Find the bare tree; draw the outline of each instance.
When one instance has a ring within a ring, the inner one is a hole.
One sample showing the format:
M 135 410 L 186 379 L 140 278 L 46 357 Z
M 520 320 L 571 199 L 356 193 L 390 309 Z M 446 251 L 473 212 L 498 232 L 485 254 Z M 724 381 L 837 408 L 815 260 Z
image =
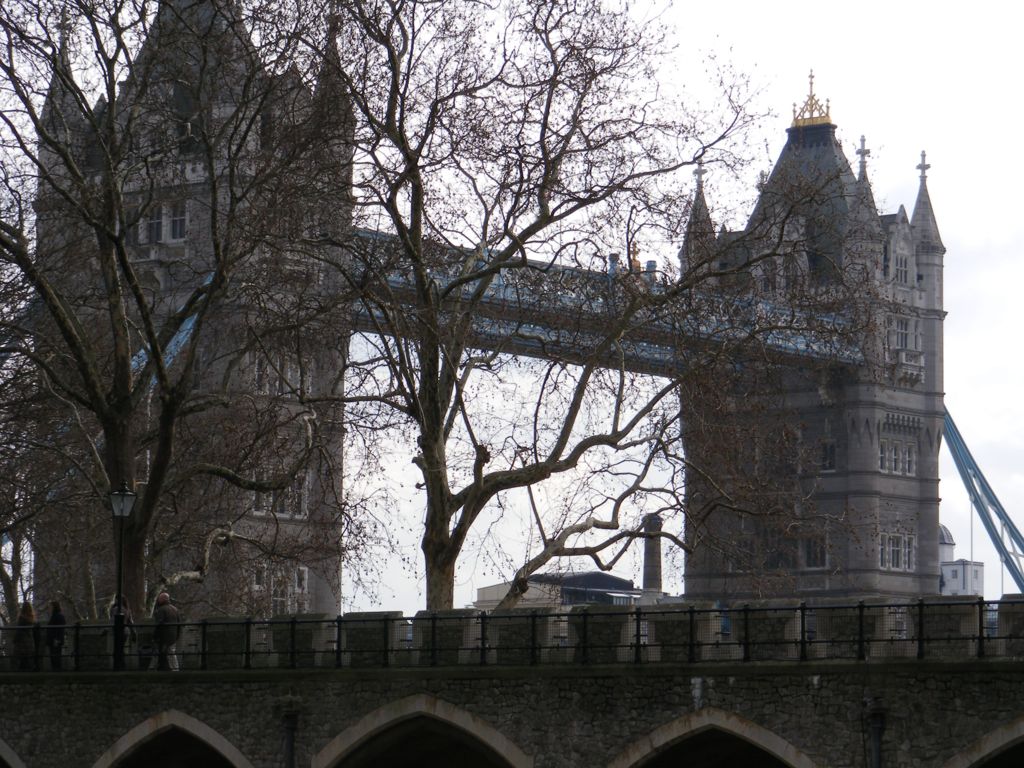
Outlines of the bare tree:
M 667 39 L 655 24 L 637 22 L 624 6 L 593 0 L 571 3 L 355 2 L 342 4 L 337 25 L 339 71 L 354 109 L 356 222 L 376 234 L 335 240 L 338 272 L 361 299 L 353 322 L 364 332 L 353 346 L 346 369 L 347 426 L 406 449 L 419 474 L 427 608 L 451 608 L 457 562 L 473 536 L 513 506 L 531 528 L 527 556 L 515 555 L 508 606 L 527 588 L 528 575 L 557 558 L 587 555 L 604 568 L 612 566 L 632 539 L 643 537 L 642 516 L 652 511 L 682 516 L 687 479 L 703 458 L 682 453 L 679 392 L 742 392 L 735 368 L 755 358 L 767 369 L 793 355 L 774 341 L 781 331 L 813 337 L 822 329 L 821 314 L 850 296 L 839 273 L 825 292 L 791 270 L 788 284 L 803 302 L 778 309 L 751 299 L 752 275 L 807 240 L 784 221 L 800 211 L 781 206 L 771 214 L 775 227 L 727 246 L 746 255 L 728 262 L 722 245 L 709 231 L 678 270 L 671 263 L 639 265 L 638 253 L 678 242 L 687 221 L 690 171 L 701 160 L 732 164 L 731 141 L 751 123 L 741 83 L 721 83 L 719 120 L 687 113 L 656 79 Z M 686 548 L 677 525 L 658 534 Z M 722 486 L 729 506 L 751 499 Z M 766 393 L 761 411 L 779 412 Z
M 741 238 L 714 237 L 702 195 L 691 196 L 690 171 L 699 163 L 734 164 L 733 142 L 751 123 L 743 83 L 723 80 L 716 113 L 686 109 L 657 79 L 666 33 L 612 3 L 361 1 L 338 4 L 326 25 L 318 7 L 175 1 L 152 4 L 35 2 L 3 9 L 3 195 L 0 212 L 6 373 L 26 369 L 26 388 L 44 399 L 32 431 L 61 489 L 74 488 L 83 541 L 101 534 L 102 499 L 123 481 L 140 489 L 139 506 L 126 531 L 127 592 L 141 606 L 144 587 L 209 581 L 218 562 L 227 592 L 245 586 L 244 551 L 280 564 L 303 556 L 336 562 L 342 522 L 356 541 L 371 512 L 373 478 L 347 476 L 339 461 L 342 412 L 356 463 L 406 451 L 418 474 L 428 608 L 451 607 L 457 561 L 470 543 L 507 511 L 522 516 L 530 533 L 526 555 L 515 555 L 508 605 L 523 594 L 530 574 L 559 557 L 586 556 L 610 568 L 635 538 L 657 534 L 691 550 L 700 537 L 642 530 L 644 514 L 688 515 L 700 526 L 718 511 L 749 507 L 772 472 L 748 478 L 727 468 L 747 459 L 696 455 L 717 443 L 693 438 L 741 429 L 767 434 L 785 406 L 783 377 L 795 360 L 839 358 L 864 327 L 851 313 L 855 264 L 820 258 L 827 234 L 799 204 L 814 188 L 773 205 Z M 326 515 L 284 526 L 276 508 L 314 490 Z M 807 488 L 797 485 L 770 515 L 788 516 Z M 639 253 L 668 249 L 672 257 L 640 266 Z M 736 408 L 754 378 L 763 395 Z M 52 516 L 64 511 L 45 493 L 38 507 Z M 339 514 L 365 502 L 366 517 Z M 676 269 L 674 249 L 682 238 L 685 257 Z M 313 489 L 296 482 L 313 468 Z M 21 528 L 35 536 L 52 524 Z
M 17 375 L 25 386 L 5 389 L 7 415 L 16 412 L 21 390 L 42 403 L 38 412 L 7 421 L 6 447 L 15 458 L 46 470 L 31 507 L 12 505 L 5 526 L 37 541 L 37 566 L 60 560 L 62 535 L 75 536 L 78 553 L 45 589 L 74 590 L 79 614 L 96 615 L 97 594 L 70 583 L 101 579 L 100 597 L 109 596 L 110 570 L 107 545 L 96 551 L 96 535 L 110 536 L 105 496 L 123 483 L 140 494 L 124 532 L 125 592 L 136 609 L 146 605 L 145 589 L 207 580 L 218 559 L 236 560 L 244 550 L 255 556 L 324 559 L 326 580 L 336 582 L 341 522 L 337 441 L 329 404 L 314 405 L 308 398 L 332 380 L 328 349 L 304 350 L 294 339 L 318 326 L 336 305 L 302 234 L 308 226 L 340 236 L 347 226 L 346 112 L 333 102 L 329 82 L 316 80 L 322 65 L 302 55 L 302 13 L 281 14 L 272 6 L 209 2 L 32 2 L 5 5 L 0 14 L 2 89 L 0 227 L 3 321 L 0 327 L 5 383 Z M 292 507 L 289 526 L 274 511 L 286 500 Z

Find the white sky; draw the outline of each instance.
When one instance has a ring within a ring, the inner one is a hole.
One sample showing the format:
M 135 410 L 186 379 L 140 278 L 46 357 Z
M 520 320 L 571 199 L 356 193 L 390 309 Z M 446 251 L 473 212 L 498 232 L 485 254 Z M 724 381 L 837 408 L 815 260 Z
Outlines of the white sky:
M 945 247 L 945 401 L 975 458 L 1008 512 L 1024 528 L 1024 437 L 1019 430 L 1024 423 L 1024 359 L 1015 343 L 1024 296 L 1024 203 L 1019 192 L 1024 173 L 1024 155 L 1016 148 L 1024 111 L 1011 80 L 1024 69 L 1018 22 L 1010 5 L 900 2 L 802 5 L 725 1 L 709 6 L 678 3 L 664 15 L 677 30 L 682 64 L 676 68 L 686 87 L 697 89 L 707 78 L 704 55 L 712 54 L 750 76 L 760 110 L 774 112 L 750 138 L 763 161 L 749 169 L 751 185 L 758 170 L 769 170 L 785 141 L 793 102 L 802 103 L 807 93 L 808 71 L 814 69 L 816 94 L 829 100 L 838 135 L 850 160 L 863 133 L 870 151 L 869 174 L 880 213 L 894 212 L 902 203 L 910 214 L 916 198 L 921 150 L 928 152 L 928 187 Z M 942 449 L 941 518 L 957 540 L 956 556 L 969 559 L 973 513 L 946 448 Z M 423 605 L 420 574 L 395 566 L 386 571 L 386 586 L 374 600 L 349 593 L 345 609 L 401 609 L 409 613 Z M 1001 586 L 999 561 L 978 521 L 973 524 L 975 558 L 986 563 L 986 597 L 1017 591 L 1008 576 Z M 456 590 L 456 606 L 472 601 L 475 587 L 494 581 L 467 562 Z M 412 520 L 420 515 L 413 504 Z

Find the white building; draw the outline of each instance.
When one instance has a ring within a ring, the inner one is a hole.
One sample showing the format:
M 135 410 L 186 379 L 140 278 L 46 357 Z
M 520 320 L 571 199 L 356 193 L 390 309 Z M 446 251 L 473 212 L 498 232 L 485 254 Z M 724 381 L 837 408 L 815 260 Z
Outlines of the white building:
M 577 605 L 622 605 L 631 606 L 637 604 L 642 594 L 631 581 L 605 572 L 590 571 L 581 573 L 563 573 L 559 572 L 534 574 L 529 577 L 529 588 L 517 604 L 516 608 L 552 609 Z M 473 607 L 479 610 L 492 611 L 508 592 L 511 583 L 505 582 L 479 588 Z
M 984 591 L 984 563 L 965 559 L 954 559 L 954 552 L 955 542 L 950 532 L 946 526 L 940 525 L 939 547 L 941 572 L 940 585 L 940 594 L 952 596 L 965 595 L 972 595 L 981 596 Z

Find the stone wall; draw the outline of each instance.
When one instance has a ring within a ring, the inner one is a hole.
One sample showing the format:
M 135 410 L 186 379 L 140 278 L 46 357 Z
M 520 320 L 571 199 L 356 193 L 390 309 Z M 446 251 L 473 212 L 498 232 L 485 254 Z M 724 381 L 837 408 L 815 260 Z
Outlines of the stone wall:
M 740 736 L 794 766 L 864 766 L 868 701 L 884 711 L 883 764 L 887 768 L 967 766 L 967 751 L 978 756 L 1024 737 L 1024 665 L 1008 659 L 967 661 L 801 662 L 523 667 L 515 668 L 455 667 L 427 669 L 214 671 L 168 673 L 0 674 L 0 755 L 11 767 L 108 766 L 146 735 L 169 725 L 185 729 L 227 756 L 235 765 L 271 768 L 283 764 L 284 723 L 288 714 L 297 713 L 296 765 L 327 768 L 364 738 L 417 713 L 443 720 L 490 746 L 515 766 L 628 768 L 650 757 L 657 749 L 709 725 Z

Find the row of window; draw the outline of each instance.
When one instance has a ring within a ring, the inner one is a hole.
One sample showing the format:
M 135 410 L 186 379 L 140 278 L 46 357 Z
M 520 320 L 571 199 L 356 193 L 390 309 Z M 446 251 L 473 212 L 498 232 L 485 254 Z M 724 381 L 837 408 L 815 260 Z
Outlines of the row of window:
M 307 566 L 297 566 L 293 568 L 272 569 L 263 564 L 254 571 L 252 589 L 254 595 L 259 596 L 269 593 L 271 598 L 271 615 L 280 615 L 306 612 L 308 608 L 309 582 Z
M 827 542 L 825 536 L 815 536 L 803 539 L 803 567 L 807 569 L 815 569 L 826 568 L 828 565 L 828 553 Z
M 889 316 L 886 321 L 886 337 L 887 345 L 890 350 L 904 350 L 921 351 L 922 337 L 920 320 L 910 318 L 902 316 Z
M 792 571 L 796 569 L 806 569 L 810 570 L 823 569 L 829 567 L 829 548 L 827 532 L 821 531 L 794 535 L 788 531 L 784 532 L 776 526 L 765 526 L 752 516 L 741 515 L 740 533 L 753 534 L 748 540 L 750 544 L 740 544 L 751 547 L 751 551 L 744 559 L 755 561 L 768 570 Z M 737 569 L 743 570 L 747 567 L 726 558 L 727 568 L 731 573 Z M 800 512 L 796 511 L 795 516 L 800 517 Z
M 167 203 L 154 203 L 140 222 L 138 229 L 138 244 L 156 244 L 168 242 L 179 242 L 184 240 L 186 236 L 187 220 L 187 210 L 185 201 L 175 201 Z
M 824 472 L 836 471 L 837 465 L 836 441 L 831 439 L 822 441 L 821 450 L 820 470 Z
M 883 274 L 887 279 L 893 271 L 896 282 L 903 284 L 907 284 L 909 280 L 909 259 L 907 253 L 902 251 L 896 254 L 894 269 L 891 269 L 890 248 L 888 240 L 883 247 Z
M 916 475 L 916 448 L 914 443 L 885 439 L 879 441 L 879 470 L 887 473 L 911 476 Z
M 271 515 L 279 519 L 306 519 L 308 515 L 308 478 L 306 473 L 300 473 L 289 488 L 272 492 L 254 492 L 252 502 L 253 515 L 259 517 Z
M 895 260 L 896 264 L 895 273 L 896 281 L 902 284 L 907 284 L 909 275 L 908 272 L 908 259 L 906 253 L 898 253 Z
M 769 546 L 774 557 L 765 559 L 765 565 L 770 568 L 783 568 L 790 569 L 797 567 L 808 570 L 823 569 L 829 567 L 829 554 L 827 537 L 823 535 L 806 537 L 799 540 L 799 562 L 793 562 L 795 553 L 792 542 L 777 542 Z M 915 536 L 906 534 L 881 533 L 879 541 L 879 568 L 883 570 L 913 572 L 916 567 L 916 559 Z M 734 570 L 734 563 L 730 559 L 727 563 L 727 568 L 730 572 Z
M 294 358 L 286 355 L 279 355 L 272 361 L 260 352 L 250 351 L 247 357 L 248 369 L 254 394 L 271 395 L 284 395 L 310 388 L 315 372 L 315 359 L 311 357 L 303 360 L 301 368 Z M 209 346 L 202 344 L 196 348 L 193 369 L 193 387 L 202 388 L 209 373 L 208 367 L 210 363 Z
M 959 570 L 955 568 L 951 570 L 951 579 L 959 579 Z M 979 581 L 979 571 L 976 567 L 973 570 L 973 579 L 975 582 Z
M 300 368 L 295 359 L 285 355 L 280 355 L 272 362 L 265 356 L 258 352 L 254 351 L 249 353 L 249 362 L 253 377 L 253 387 L 256 394 L 286 394 L 300 388 Z M 312 375 L 313 360 L 304 361 L 307 379 Z
M 884 570 L 905 571 L 915 571 L 915 537 L 911 535 L 888 533 L 881 533 L 879 541 L 879 567 Z
M 914 476 L 916 472 L 916 448 L 914 443 L 884 439 L 879 442 L 879 470 L 887 473 Z M 827 440 L 822 443 L 821 450 L 820 471 L 825 472 L 835 471 L 837 467 L 836 444 L 834 440 Z

